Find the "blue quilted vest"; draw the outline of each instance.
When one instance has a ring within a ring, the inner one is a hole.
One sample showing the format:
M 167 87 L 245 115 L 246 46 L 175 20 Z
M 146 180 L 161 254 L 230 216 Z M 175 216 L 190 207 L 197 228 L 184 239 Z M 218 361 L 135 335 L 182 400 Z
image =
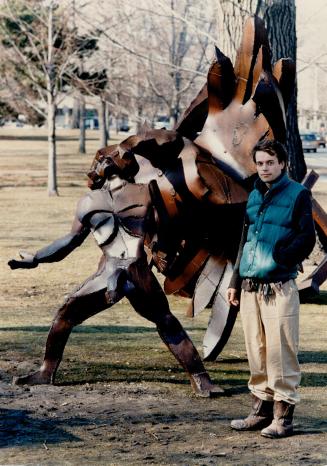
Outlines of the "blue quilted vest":
M 277 182 L 272 185 L 268 192 L 264 195 L 258 188 L 260 180 L 256 181 L 254 190 L 250 194 L 247 205 L 247 213 L 249 221 L 249 228 L 240 263 L 240 276 L 244 278 L 255 278 L 264 282 L 271 282 L 286 281 L 297 276 L 297 267 L 289 268 L 284 265 L 276 263 L 273 258 L 273 252 L 276 242 L 287 238 L 293 230 L 292 227 L 292 219 L 295 202 L 300 192 L 305 189 L 302 185 L 288 178 L 287 174 L 284 174 Z

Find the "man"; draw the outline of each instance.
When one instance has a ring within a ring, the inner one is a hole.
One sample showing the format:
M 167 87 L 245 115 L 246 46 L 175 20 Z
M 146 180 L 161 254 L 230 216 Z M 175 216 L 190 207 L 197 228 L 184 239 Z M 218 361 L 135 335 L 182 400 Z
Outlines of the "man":
M 37 267 L 39 263 L 60 261 L 81 244 L 91 231 L 103 253 L 96 273 L 90 277 L 71 295 L 57 312 L 48 335 L 43 363 L 37 372 L 14 380 L 15 384 L 47 384 L 53 382 L 72 328 L 94 315 L 118 302 L 125 295 L 136 311 L 142 316 L 156 324 L 159 335 L 189 376 L 194 390 L 198 395 L 207 397 L 224 391 L 213 385 L 196 349 L 179 322 L 170 312 L 167 299 L 157 280 L 148 266 L 144 250 L 144 236 L 150 232 L 148 228 L 151 221 L 152 207 L 149 186 L 132 182 L 139 167 L 133 154 L 129 152 L 120 157 L 119 150 L 110 152 L 109 147 L 98 152 L 89 177 L 89 187 L 93 190 L 81 198 L 77 206 L 71 232 L 67 235 L 33 254 L 20 252 L 21 260 L 11 260 L 8 264 L 12 269 Z
M 271 438 L 279 438 L 291 435 L 293 431 L 293 413 L 295 404 L 300 400 L 297 391 L 301 376 L 297 357 L 299 333 L 299 296 L 295 281 L 300 263 L 309 255 L 315 245 L 315 233 L 312 215 L 310 192 L 300 184 L 290 179 L 286 172 L 287 154 L 280 142 L 264 140 L 255 146 L 252 153 L 259 177 L 248 199 L 243 234 L 233 275 L 227 294 L 229 302 L 236 307 L 239 303 L 239 293 L 241 289 L 240 309 L 250 370 L 250 377 L 248 385 L 253 397 L 253 408 L 248 418 L 231 421 L 231 428 L 238 430 L 258 430 L 263 428 L 261 435 Z

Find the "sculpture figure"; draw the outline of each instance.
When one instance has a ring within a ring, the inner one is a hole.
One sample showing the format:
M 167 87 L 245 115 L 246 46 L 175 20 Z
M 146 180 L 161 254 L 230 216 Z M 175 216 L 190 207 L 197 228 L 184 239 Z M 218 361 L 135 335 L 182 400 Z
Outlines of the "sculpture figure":
M 136 156 L 140 169 L 135 178 L 138 183 L 157 182 L 152 192 L 152 198 L 157 211 L 157 237 L 147 244 L 153 262 L 166 277 L 164 287 L 166 294 L 176 293 L 193 298 L 190 314 L 195 315 L 208 306 L 213 309 L 203 343 L 204 357 L 208 360 L 215 359 L 227 341 L 235 321 L 237 310 L 226 302 L 226 293 L 240 237 L 245 205 L 249 192 L 252 188 L 256 170 L 251 155 L 252 148 L 262 137 L 286 142 L 285 112 L 295 76 L 293 63 L 288 59 L 280 59 L 272 69 L 270 62 L 270 50 L 263 21 L 257 18 L 250 18 L 245 24 L 243 38 L 234 69 L 229 59 L 217 48 L 216 59 L 209 70 L 207 83 L 186 111 L 174 130 L 155 130 L 146 126 L 136 135 L 130 137 L 108 151 L 118 151 L 121 157 L 132 151 Z
M 153 226 L 153 213 L 149 189 L 147 185 L 133 183 L 133 178 L 138 169 L 138 165 L 132 153 L 125 153 L 123 158 L 117 157 L 118 153 L 103 150 L 90 176 L 89 187 L 93 190 L 81 198 L 77 206 L 71 232 L 67 235 L 33 254 L 20 252 L 21 260 L 11 260 L 8 264 L 12 269 L 37 267 L 39 263 L 60 261 L 81 244 L 91 231 L 103 253 L 96 273 L 87 279 L 78 289 L 70 295 L 64 304 L 57 312 L 48 335 L 43 363 L 37 373 L 13 379 L 16 384 L 44 384 L 53 383 L 65 346 L 73 327 L 81 323 L 90 317 L 118 302 L 122 297 L 126 296 L 136 311 L 142 316 L 156 324 L 159 335 L 189 376 L 195 393 L 204 397 L 224 391 L 213 385 L 196 349 L 179 322 L 170 312 L 167 299 L 157 280 L 148 266 L 144 249 L 144 239 L 146 232 L 148 236 Z

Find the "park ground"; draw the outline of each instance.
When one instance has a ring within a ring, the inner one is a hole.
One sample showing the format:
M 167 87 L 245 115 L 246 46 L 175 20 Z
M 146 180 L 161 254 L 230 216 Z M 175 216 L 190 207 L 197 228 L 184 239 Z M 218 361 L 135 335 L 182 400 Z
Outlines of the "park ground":
M 248 369 L 240 319 L 238 318 L 231 338 L 217 361 L 205 364 L 213 380 L 225 390 L 225 395 L 212 399 L 198 399 L 192 393 L 186 375 L 162 344 L 153 325 L 138 316 L 126 301 L 90 319 L 74 331 L 70 339 L 54 386 L 21 387 L 12 385 L 12 377 L 34 371 L 41 361 L 46 337 L 53 315 L 68 293 L 94 271 L 99 257 L 99 252 L 91 238 L 70 256 L 60 263 L 42 265 L 36 269 L 11 271 L 6 264 L 20 249 L 35 250 L 68 232 L 77 200 L 85 191 L 85 174 L 98 145 L 97 132 L 87 133 L 87 155 L 77 155 L 77 133 L 63 130 L 59 133 L 58 150 L 58 179 L 60 196 L 48 198 L 46 190 L 47 158 L 47 145 L 44 130 L 7 130 L 0 127 L 0 216 L 1 220 L 0 243 L 0 465 L 268 465 L 327 465 L 327 340 L 326 336 L 327 300 L 327 286 L 323 286 L 321 297 L 301 306 L 301 342 L 300 359 L 303 375 L 300 389 L 301 401 L 295 413 L 295 436 L 277 441 L 264 439 L 257 433 L 238 433 L 229 429 L 230 420 L 248 414 L 250 404 L 247 388 Z M 178 316 L 199 349 L 209 316 L 208 310 L 193 320 L 185 316 L 188 301 L 174 296 L 169 298 L 172 311 Z M 314 188 L 314 196 L 327 210 L 327 184 L 322 178 Z M 306 264 L 305 272 L 312 270 L 312 260 Z M 325 155 L 318 153 L 316 160 Z

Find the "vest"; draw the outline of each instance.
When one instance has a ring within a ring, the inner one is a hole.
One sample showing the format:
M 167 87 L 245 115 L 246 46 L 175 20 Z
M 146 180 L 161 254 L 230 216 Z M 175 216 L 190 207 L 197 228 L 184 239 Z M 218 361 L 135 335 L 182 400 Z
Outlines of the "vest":
M 247 205 L 247 214 L 249 221 L 249 228 L 240 263 L 240 276 L 244 278 L 254 278 L 260 281 L 268 283 L 271 282 L 285 281 L 297 277 L 297 266 L 291 268 L 275 262 L 273 258 L 273 252 L 277 241 L 286 241 L 294 231 L 292 220 L 295 203 L 299 193 L 305 189 L 302 185 L 288 178 L 287 174 L 283 174 L 277 182 L 273 184 L 265 196 L 259 189 L 261 180 L 256 181 L 254 190 L 250 194 Z

